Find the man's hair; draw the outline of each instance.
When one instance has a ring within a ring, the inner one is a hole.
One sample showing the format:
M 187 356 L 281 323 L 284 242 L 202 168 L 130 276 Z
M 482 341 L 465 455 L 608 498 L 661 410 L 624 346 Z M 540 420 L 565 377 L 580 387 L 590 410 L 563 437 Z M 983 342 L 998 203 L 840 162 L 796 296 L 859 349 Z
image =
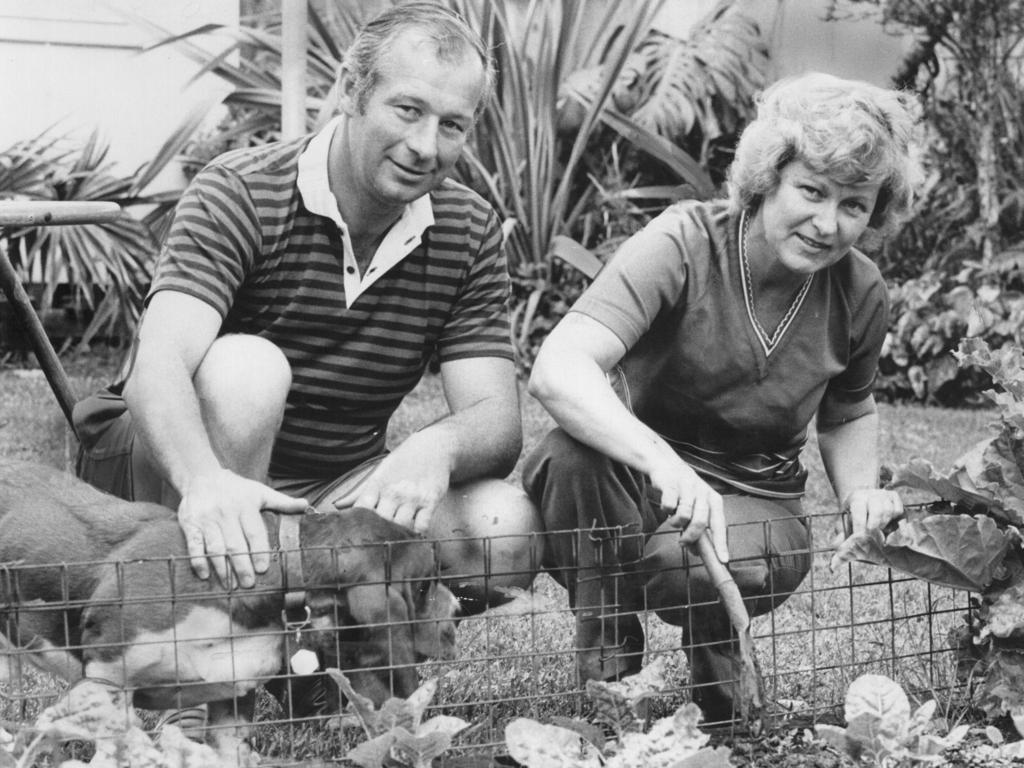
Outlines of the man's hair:
M 779 183 L 781 170 L 792 161 L 801 161 L 813 170 L 842 185 L 880 184 L 879 196 L 869 221 L 868 241 L 876 240 L 895 231 L 910 212 L 914 186 L 919 176 L 918 165 L 910 143 L 917 116 L 912 97 L 902 92 L 817 72 L 778 81 L 766 90 L 758 100 L 758 115 L 742 133 L 729 174 L 730 201 L 734 210 L 755 211 Z
M 378 15 L 361 29 L 346 52 L 344 63 L 356 82 L 355 97 L 356 108 L 362 112 L 371 93 L 378 83 L 382 59 L 398 36 L 409 30 L 421 31 L 433 42 L 438 60 L 449 63 L 460 63 L 467 54 L 476 53 L 484 67 L 485 81 L 475 115 L 479 116 L 493 91 L 496 73 L 494 61 L 479 34 L 470 27 L 460 15 L 445 6 L 432 2 L 415 1 L 395 6 Z

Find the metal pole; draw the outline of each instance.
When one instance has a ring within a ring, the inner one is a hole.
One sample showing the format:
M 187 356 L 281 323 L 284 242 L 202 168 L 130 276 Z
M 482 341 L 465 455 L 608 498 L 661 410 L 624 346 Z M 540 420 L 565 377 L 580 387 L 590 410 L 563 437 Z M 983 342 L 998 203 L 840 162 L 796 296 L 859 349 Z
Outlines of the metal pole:
M 282 97 L 281 130 L 283 140 L 298 138 L 306 133 L 306 65 L 308 13 L 307 0 L 282 0 Z
M 67 421 L 73 431 L 72 411 L 76 398 L 67 375 L 9 258 L 5 241 L 0 238 L 0 284 L 17 319 L 26 331 L 37 359 Z M 58 201 L 0 201 L 0 228 L 15 226 L 41 226 L 83 223 L 96 223 L 116 219 L 120 214 L 120 207 L 115 203 Z

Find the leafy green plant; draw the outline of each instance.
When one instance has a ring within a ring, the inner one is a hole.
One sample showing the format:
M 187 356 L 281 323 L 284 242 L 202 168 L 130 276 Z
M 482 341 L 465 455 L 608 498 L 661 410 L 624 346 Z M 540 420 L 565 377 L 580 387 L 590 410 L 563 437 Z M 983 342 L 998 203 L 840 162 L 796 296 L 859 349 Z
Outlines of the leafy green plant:
M 613 87 L 611 95 L 615 109 L 630 117 L 638 125 L 684 148 L 705 169 L 715 166 L 715 150 L 730 158 L 735 136 L 754 112 L 753 95 L 764 86 L 769 59 L 768 43 L 755 20 L 736 10 L 734 2 L 720 2 L 682 39 L 657 30 L 649 30 L 626 62 Z M 586 104 L 597 88 L 603 68 L 599 66 L 576 72 L 568 78 L 563 89 L 566 98 Z
M 465 175 L 471 185 L 482 189 L 506 221 L 506 252 L 514 284 L 513 334 L 522 366 L 529 368 L 535 349 L 580 290 L 579 266 L 591 262 L 603 231 L 586 217 L 608 199 L 604 174 L 610 152 L 629 155 L 626 174 L 630 185 L 644 178 L 637 156 L 653 161 L 668 191 L 664 198 L 706 197 L 714 191 L 714 182 L 698 160 L 667 137 L 671 131 L 695 132 L 709 140 L 721 134 L 716 114 L 728 123 L 728 108 L 741 114 L 761 71 L 752 64 L 730 67 L 721 53 L 711 57 L 715 65 L 703 71 L 697 62 L 706 48 L 743 50 L 751 37 L 735 35 L 757 28 L 733 22 L 738 16 L 718 10 L 695 29 L 696 43 L 650 32 L 650 23 L 662 0 L 638 1 L 627 20 L 616 18 L 616 4 L 608 4 L 599 23 L 584 24 L 592 9 L 571 0 L 552 0 L 530 4 L 525 20 L 515 17 L 516 3 L 503 0 L 485 5 L 476 27 L 487 31 L 487 41 L 498 57 L 499 87 L 475 129 Z M 708 75 L 713 85 L 694 90 L 698 72 Z M 474 4 L 463 1 L 456 6 L 474 20 Z M 724 102 L 736 106 L 714 110 L 710 105 Z M 623 180 L 620 162 L 614 179 Z M 587 53 L 598 58 L 588 63 Z
M 116 326 L 118 319 L 128 328 L 137 320 L 142 297 L 141 293 L 148 281 L 157 245 L 143 223 L 125 213 L 114 222 L 27 228 L 9 235 L 10 251 L 17 256 L 14 262 L 27 282 L 38 276 L 44 286 L 38 308 L 42 313 L 53 309 L 58 286 L 64 282 L 73 286 L 73 306 L 95 309 L 95 296 L 108 294 L 121 310 L 122 317 L 107 316 L 108 324 Z M 106 157 L 110 148 L 94 132 L 83 145 L 51 164 L 45 183 L 55 201 L 124 201 L 134 194 L 132 179 L 115 176 Z
M 1008 253 L 986 266 L 976 262 L 967 262 L 954 276 L 933 270 L 890 287 L 891 316 L 889 329 L 880 356 L 876 394 L 890 400 L 908 399 L 948 406 L 985 404 L 983 390 L 991 385 L 991 379 L 982 369 L 972 366 L 958 367 L 953 354 L 960 340 L 965 337 L 978 337 L 995 349 L 1007 344 L 1024 345 L 1024 284 L 1021 280 L 1019 254 Z
M 162 729 L 158 744 L 145 732 L 133 710 L 108 687 L 93 681 L 85 680 L 70 688 L 60 700 L 41 712 L 35 723 L 3 738 L 5 732 L 0 729 L 0 767 L 5 768 L 29 768 L 45 760 L 64 768 L 116 768 L 127 765 L 140 768 L 225 768 L 225 763 L 211 747 L 190 740 L 174 725 Z M 61 760 L 61 745 L 69 740 L 93 745 L 93 755 L 87 762 L 77 759 Z
M 460 718 L 444 715 L 423 719 L 424 713 L 436 694 L 437 679 L 428 680 L 406 699 L 390 698 L 377 709 L 369 699 L 355 691 L 346 676 L 339 669 L 327 669 L 328 673 L 346 697 L 367 737 L 367 741 L 360 743 L 345 755 L 346 759 L 364 768 L 428 768 L 450 748 L 454 736 L 466 729 L 469 724 Z
M 898 87 L 914 89 L 921 94 L 925 121 L 924 160 L 931 173 L 917 214 L 884 257 L 886 273 L 893 277 L 910 277 L 927 268 L 955 272 L 965 258 L 987 263 L 1010 247 L 1020 247 L 1024 218 L 1024 137 L 1019 119 L 1024 107 L 1020 45 L 1024 37 L 1024 2 L 1014 0 L 990 4 L 973 0 L 859 0 L 843 4 L 832 0 L 832 17 L 843 15 L 836 9 L 858 5 L 874 5 L 885 25 L 914 39 L 893 79 Z
M 968 617 L 962 667 L 979 681 L 979 703 L 989 715 L 1012 714 L 1019 728 L 1024 728 L 1024 554 L 1020 529 L 1024 524 L 1024 352 L 1012 344 L 994 350 L 978 338 L 962 340 L 956 356 L 962 366 L 976 366 L 990 375 L 997 388 L 985 392 L 997 406 L 999 417 L 993 436 L 985 438 L 959 458 L 948 473 L 939 472 L 928 461 L 914 460 L 894 469 L 891 485 L 929 492 L 946 501 L 906 517 L 884 531 L 873 530 L 853 535 L 837 549 L 833 564 L 854 560 L 887 565 L 935 583 L 973 591 L 980 595 Z
M 937 735 L 933 716 L 937 705 L 935 700 L 928 701 L 912 712 L 909 700 L 901 686 L 885 676 L 869 674 L 857 678 L 849 686 L 845 700 L 846 728 L 825 724 L 815 725 L 816 734 L 832 746 L 857 761 L 888 768 L 900 768 L 918 765 L 939 764 L 944 751 L 962 740 L 969 730 L 969 725 L 958 725 L 944 736 Z
M 666 687 L 662 661 L 657 659 L 637 674 L 612 683 L 588 681 L 586 691 L 594 706 L 595 726 L 584 721 L 562 718 L 551 724 L 543 724 L 528 718 L 518 718 L 507 724 L 505 732 L 506 745 L 512 758 L 529 768 L 642 768 L 724 768 L 730 765 L 728 749 L 707 747 L 709 736 L 698 729 L 702 714 L 694 703 L 683 704 L 672 716 L 658 719 L 644 732 L 648 701 Z M 605 740 L 603 728 L 609 729 L 614 736 Z
M 130 175 L 119 175 L 108 157 L 110 146 L 95 131 L 82 143 L 46 131 L 32 139 L 19 142 L 0 153 L 0 199 L 50 201 L 101 201 L 118 203 L 125 209 L 116 220 L 99 223 L 11 228 L 0 232 L 0 242 L 24 283 L 41 283 L 36 308 L 41 314 L 67 309 L 92 316 L 90 324 L 84 331 L 82 343 L 86 344 L 96 334 L 130 339 L 150 279 L 160 233 L 158 222 L 176 200 L 176 195 L 146 195 L 145 189 L 176 155 L 183 139 L 173 136 L 150 161 Z M 145 216 L 133 216 L 129 209 L 141 205 L 149 209 Z M 69 287 L 69 297 L 61 300 L 58 292 L 64 285 Z M 185 122 L 194 129 L 198 119 L 193 112 Z

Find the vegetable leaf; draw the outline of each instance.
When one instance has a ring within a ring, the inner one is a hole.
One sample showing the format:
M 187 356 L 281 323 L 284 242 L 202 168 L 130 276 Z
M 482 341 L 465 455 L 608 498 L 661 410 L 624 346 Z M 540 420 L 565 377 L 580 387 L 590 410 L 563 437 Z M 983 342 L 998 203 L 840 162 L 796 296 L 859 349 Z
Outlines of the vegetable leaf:
M 991 517 L 983 516 L 936 514 L 913 520 L 901 520 L 894 531 L 886 535 L 879 529 L 872 529 L 849 537 L 838 547 L 831 564 L 834 570 L 843 563 L 854 560 L 887 566 L 937 584 L 978 592 L 984 591 L 995 581 L 1006 577 L 1003 561 L 1012 544 L 1019 542 L 1020 536 L 1013 527 L 1002 531 Z
M 543 724 L 527 718 L 516 718 L 507 724 L 505 730 L 505 740 L 510 756 L 519 763 L 530 768 L 581 768 L 585 766 L 596 766 L 600 764 L 595 755 L 592 760 L 584 758 L 582 737 L 574 731 L 557 726 Z

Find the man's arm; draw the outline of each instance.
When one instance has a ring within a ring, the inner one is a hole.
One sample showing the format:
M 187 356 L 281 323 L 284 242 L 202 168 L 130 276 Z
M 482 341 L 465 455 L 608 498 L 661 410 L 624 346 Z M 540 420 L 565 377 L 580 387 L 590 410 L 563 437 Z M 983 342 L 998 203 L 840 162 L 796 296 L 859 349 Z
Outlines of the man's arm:
M 201 579 L 209 576 L 209 561 L 223 583 L 229 584 L 228 558 L 241 586 L 247 587 L 255 584 L 254 572 L 264 572 L 269 565 L 267 533 L 260 514 L 263 507 L 298 512 L 306 505 L 229 470 L 218 456 L 208 434 L 194 380 L 222 324 L 218 312 L 202 300 L 178 291 L 162 290 L 152 296 L 140 327 L 135 361 L 123 393 L 145 447 L 161 473 L 182 498 L 177 513 L 187 541 L 192 566 Z M 258 553 L 250 558 L 250 549 Z
M 441 374 L 450 414 L 413 434 L 386 457 L 353 497 L 338 500 L 338 506 L 354 505 L 373 508 L 382 516 L 420 532 L 427 530 L 434 508 L 446 494 L 451 483 L 489 476 L 502 477 L 512 470 L 521 450 L 522 434 L 516 373 L 512 361 L 495 357 L 476 357 L 442 363 Z
M 451 415 L 424 430 L 428 437 L 435 426 L 455 434 L 453 457 L 452 480 L 458 482 L 483 477 L 503 477 L 513 470 L 522 448 L 522 425 L 516 371 L 512 360 L 493 357 L 475 357 L 441 364 L 441 373 L 445 394 Z

